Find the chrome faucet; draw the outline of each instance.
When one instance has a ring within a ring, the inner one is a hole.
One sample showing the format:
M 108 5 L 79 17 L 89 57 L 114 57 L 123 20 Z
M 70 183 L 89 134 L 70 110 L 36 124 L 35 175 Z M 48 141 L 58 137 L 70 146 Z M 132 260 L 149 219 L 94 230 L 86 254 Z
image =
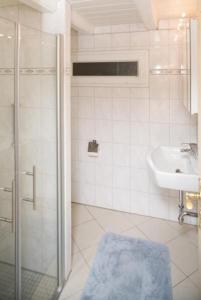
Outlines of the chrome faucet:
M 198 156 L 198 145 L 195 143 L 183 143 L 182 146 L 181 150 L 179 151 L 183 152 L 187 152 L 192 153 L 192 154 L 196 159 Z

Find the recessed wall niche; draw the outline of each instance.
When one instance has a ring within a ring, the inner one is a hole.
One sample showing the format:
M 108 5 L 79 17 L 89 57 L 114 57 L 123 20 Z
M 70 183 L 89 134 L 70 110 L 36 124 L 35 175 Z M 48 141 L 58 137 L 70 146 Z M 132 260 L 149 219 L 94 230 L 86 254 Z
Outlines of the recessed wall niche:
M 138 76 L 138 62 L 136 61 L 132 61 L 124 62 L 126 61 L 122 62 L 83 62 L 73 63 L 73 76 Z
M 129 51 L 131 50 L 121 51 L 116 50 L 114 51 L 82 51 L 73 53 L 72 58 L 73 64 L 72 69 L 72 86 L 117 86 L 146 87 L 148 86 L 149 70 L 149 64 L 148 66 L 149 58 L 149 52 L 146 50 L 139 50 Z

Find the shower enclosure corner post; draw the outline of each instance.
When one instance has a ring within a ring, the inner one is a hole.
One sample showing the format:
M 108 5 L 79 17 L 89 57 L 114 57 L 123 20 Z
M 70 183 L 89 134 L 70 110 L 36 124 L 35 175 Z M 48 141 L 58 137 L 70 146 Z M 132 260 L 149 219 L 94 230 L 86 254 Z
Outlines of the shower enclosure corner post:
M 14 183 L 15 190 L 14 195 L 15 193 L 15 257 L 16 267 L 15 265 L 16 270 L 15 274 L 16 282 L 16 300 L 21 300 L 21 232 L 20 219 L 21 214 L 20 207 L 20 189 L 19 191 L 20 183 L 20 179 L 19 156 L 19 148 L 20 150 L 19 143 L 19 101 L 20 103 L 19 94 L 19 77 L 20 57 L 19 59 L 20 51 L 20 24 L 16 23 L 15 44 L 15 55 L 14 78 L 14 150 L 15 172 L 14 170 L 15 185 Z
M 57 97 L 56 101 L 57 105 L 56 107 L 57 131 L 57 265 L 58 291 L 59 293 L 62 288 L 62 272 L 61 268 L 62 264 L 61 247 L 62 238 L 61 235 L 61 228 L 62 230 L 61 221 L 61 216 L 62 218 L 61 211 L 61 159 L 61 126 L 60 122 L 61 122 L 60 116 L 61 110 L 61 95 L 60 84 L 61 72 L 60 51 L 60 46 L 61 42 L 60 39 L 60 35 L 57 35 L 57 47 L 56 53 L 57 51 L 56 66 L 56 74 L 57 78 L 56 83 L 56 93 Z
M 66 57 L 65 53 L 66 45 L 66 38 L 65 34 L 58 34 L 57 37 L 57 102 L 57 114 L 58 140 L 58 154 L 61 156 L 58 156 L 58 172 L 60 176 L 60 181 L 58 185 L 61 189 L 60 194 L 58 205 L 58 220 L 60 223 L 58 229 L 60 230 L 59 235 L 59 242 L 58 244 L 60 248 L 59 255 L 59 264 L 60 268 L 59 273 L 59 289 L 61 290 L 67 280 L 68 280 L 71 269 L 71 242 L 69 242 L 71 239 L 70 229 L 69 206 L 68 206 L 71 199 L 69 196 L 69 186 L 68 181 L 70 180 L 69 173 L 70 166 L 69 163 L 69 151 L 67 145 L 69 145 L 68 122 L 69 120 L 67 115 L 67 111 L 69 114 L 68 100 L 66 81 L 67 76 L 66 69 Z
M 64 37 L 62 34 L 58 34 L 57 37 L 57 161 L 58 175 L 57 179 L 58 193 L 58 208 L 57 212 L 58 226 L 58 293 L 62 290 L 65 280 L 65 266 L 66 262 L 65 255 L 65 235 L 66 233 L 65 228 L 66 224 L 65 221 L 66 217 L 65 196 L 65 152 L 64 121 L 64 83 Z

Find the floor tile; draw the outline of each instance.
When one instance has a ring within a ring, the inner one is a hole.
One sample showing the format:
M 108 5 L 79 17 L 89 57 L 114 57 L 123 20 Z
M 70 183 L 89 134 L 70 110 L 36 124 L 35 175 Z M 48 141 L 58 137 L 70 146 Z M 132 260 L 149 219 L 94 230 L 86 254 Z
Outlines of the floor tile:
M 201 275 L 199 271 L 195 271 L 190 277 L 190 278 L 195 285 L 200 288 L 201 279 Z
M 77 226 L 73 228 L 73 238 L 78 246 L 80 250 L 90 247 L 99 242 L 104 233 L 104 232 L 98 223 L 94 220 L 87 222 Z
M 104 230 L 107 232 L 121 233 L 122 232 L 133 227 L 133 226 L 125 216 L 125 214 L 121 212 L 113 211 L 111 210 L 94 207 L 88 207 L 88 208 L 90 212 L 95 218 Z
M 188 277 L 187 279 L 182 282 L 175 287 L 173 289 L 173 300 L 199 300 L 201 299 L 201 295 L 199 290 L 192 282 Z
M 179 283 L 183 281 L 186 277 L 186 275 L 179 269 L 177 269 L 179 268 L 174 265 L 176 264 L 171 263 L 171 271 L 172 281 L 172 285 L 173 287 L 177 285 Z
M 86 249 L 82 250 L 82 254 L 85 260 L 88 264 L 91 267 L 97 251 L 98 245 L 95 245 Z
M 75 226 L 79 225 L 85 222 L 92 220 L 93 218 L 87 209 L 86 206 L 78 204 L 73 203 L 72 206 L 72 225 Z
M 197 227 L 193 227 L 195 228 L 189 231 L 184 234 L 185 237 L 191 241 L 189 242 L 191 242 L 196 246 L 198 247 L 198 232 Z
M 67 297 L 72 297 L 69 299 L 74 299 L 73 296 L 74 295 L 79 292 L 83 289 L 87 279 L 89 273 L 89 269 L 88 266 L 80 253 L 73 255 L 72 268 L 72 272 L 70 275 L 69 281 L 67 283 L 59 299 L 60 300 L 65 300 L 69 298 Z
M 79 292 L 71 296 L 66 298 L 66 300 L 80 300 L 82 293 L 82 291 Z
M 160 219 L 153 218 L 148 221 L 142 224 L 138 225 L 138 228 L 150 239 L 157 242 L 166 243 L 174 238 L 178 236 L 178 232 L 173 228 L 165 221 Z
M 123 232 L 121 234 L 125 235 L 130 237 L 143 239 L 147 239 L 147 238 L 144 233 L 139 230 L 138 228 L 134 227 L 133 228 Z
M 182 235 L 183 236 L 180 236 L 168 243 L 169 250 L 170 250 L 171 259 L 179 268 L 182 271 L 188 276 L 198 269 L 198 250 L 196 246 L 192 243 L 188 242 L 190 241 Z
M 159 219 L 127 213 L 119 212 L 101 208 L 76 204 L 73 204 L 73 263 L 71 276 L 59 300 L 79 300 L 84 286 L 97 251 L 98 243 L 106 231 L 110 231 L 137 238 L 148 239 L 167 244 L 170 250 L 171 258 L 172 262 L 171 265 L 173 292 L 174 296 L 173 300 L 201 300 L 198 288 L 199 284 L 199 280 L 197 268 L 198 267 L 197 232 L 196 227 L 186 224 L 180 225 L 176 222 L 166 221 Z
M 151 217 L 144 216 L 130 213 L 125 213 L 125 217 L 134 225 L 137 225 L 142 224 L 151 219 Z
M 195 228 L 195 226 L 187 224 L 182 224 L 181 226 L 178 222 L 168 221 L 166 222 L 171 226 L 180 234 L 186 233 L 186 232 L 190 231 Z
M 79 252 L 79 249 L 75 242 L 76 241 L 72 241 L 72 253 L 75 254 Z

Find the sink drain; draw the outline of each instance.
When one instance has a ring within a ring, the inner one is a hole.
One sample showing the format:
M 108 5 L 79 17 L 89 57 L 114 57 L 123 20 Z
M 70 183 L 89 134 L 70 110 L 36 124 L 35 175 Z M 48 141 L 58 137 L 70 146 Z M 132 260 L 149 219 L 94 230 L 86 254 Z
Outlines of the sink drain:
M 179 169 L 177 169 L 176 168 L 175 173 L 181 173 L 183 172 Z

